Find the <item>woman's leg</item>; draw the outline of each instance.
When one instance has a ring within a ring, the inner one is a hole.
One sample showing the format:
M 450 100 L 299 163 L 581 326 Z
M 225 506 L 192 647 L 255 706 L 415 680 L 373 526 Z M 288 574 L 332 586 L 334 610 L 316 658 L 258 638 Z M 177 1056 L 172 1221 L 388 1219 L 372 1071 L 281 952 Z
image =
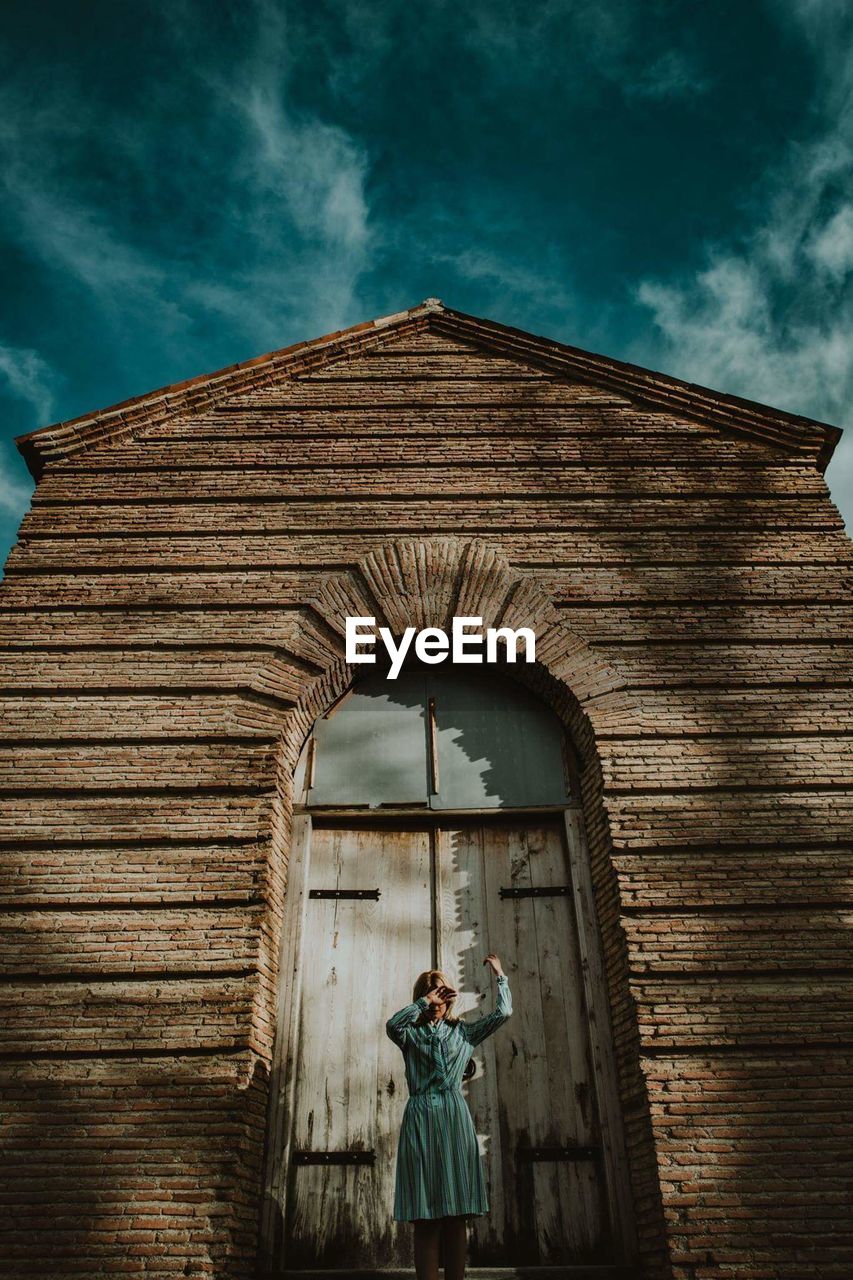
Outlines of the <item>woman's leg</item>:
M 444 1266 L 444 1280 L 464 1280 L 467 1248 L 467 1225 L 465 1216 L 449 1216 L 441 1219 L 443 1240 Z
M 439 1258 L 440 1220 L 421 1219 L 414 1222 L 414 1251 L 416 1280 L 439 1280 Z

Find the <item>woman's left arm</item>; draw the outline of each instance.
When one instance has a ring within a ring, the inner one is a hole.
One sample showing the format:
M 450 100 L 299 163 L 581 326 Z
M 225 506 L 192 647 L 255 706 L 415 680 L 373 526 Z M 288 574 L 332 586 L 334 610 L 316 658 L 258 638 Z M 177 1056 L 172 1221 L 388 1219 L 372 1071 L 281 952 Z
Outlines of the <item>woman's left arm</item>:
M 471 1023 L 460 1022 L 460 1026 L 469 1043 L 473 1045 L 479 1044 L 507 1021 L 513 1012 L 511 995 L 508 980 L 505 974 L 499 974 L 497 978 L 497 993 L 496 1006 L 493 1012 L 485 1015 Z

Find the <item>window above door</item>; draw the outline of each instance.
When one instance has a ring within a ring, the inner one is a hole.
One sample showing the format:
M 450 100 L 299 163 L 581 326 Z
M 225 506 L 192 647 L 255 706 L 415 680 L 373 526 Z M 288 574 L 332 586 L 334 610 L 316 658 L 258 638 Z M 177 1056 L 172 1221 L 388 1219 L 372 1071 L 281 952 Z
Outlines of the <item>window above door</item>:
M 315 723 L 302 751 L 295 775 L 295 801 L 313 807 L 396 807 L 443 810 L 553 807 L 571 804 L 570 751 L 559 717 L 527 688 L 502 673 L 447 666 L 439 670 L 418 666 L 405 668 L 393 682 L 380 672 L 358 679 L 348 693 Z

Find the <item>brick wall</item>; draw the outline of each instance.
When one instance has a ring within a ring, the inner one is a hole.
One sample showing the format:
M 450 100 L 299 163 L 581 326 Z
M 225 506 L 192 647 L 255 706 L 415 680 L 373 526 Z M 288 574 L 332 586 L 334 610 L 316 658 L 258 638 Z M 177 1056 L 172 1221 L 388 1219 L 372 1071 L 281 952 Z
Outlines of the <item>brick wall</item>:
M 845 1280 L 853 1271 L 853 1239 L 843 1201 L 849 1183 L 850 819 L 850 545 L 824 484 L 820 433 L 730 401 L 680 396 L 653 376 L 633 387 L 621 372 L 563 366 L 533 338 L 429 309 L 209 381 L 45 434 L 38 458 L 39 486 L 0 585 L 0 694 L 2 698 L 4 970 L 0 1073 L 4 1098 L 6 1252 L 17 1275 L 251 1275 L 261 1191 L 262 1145 L 288 847 L 290 769 L 310 720 L 346 682 L 340 632 L 351 602 L 372 603 L 388 618 L 475 602 L 494 618 L 540 619 L 542 671 L 533 676 L 568 724 L 585 759 L 585 807 L 645 1277 Z M 415 548 L 423 548 L 434 601 L 419 601 Z

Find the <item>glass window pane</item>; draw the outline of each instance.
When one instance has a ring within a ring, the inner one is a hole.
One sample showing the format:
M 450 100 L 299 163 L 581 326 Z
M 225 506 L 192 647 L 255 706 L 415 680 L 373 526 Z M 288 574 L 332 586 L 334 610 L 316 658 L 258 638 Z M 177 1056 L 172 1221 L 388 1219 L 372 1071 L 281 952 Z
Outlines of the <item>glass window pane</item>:
M 431 808 L 525 807 L 568 803 L 562 757 L 562 726 L 555 714 L 532 693 L 508 677 L 495 674 L 474 674 L 451 668 L 427 675 L 428 695 L 435 699 L 439 774 L 439 792 L 430 799 Z
M 428 771 L 425 714 L 425 676 L 419 671 L 403 672 L 394 682 L 381 677 L 362 681 L 329 716 L 320 718 L 315 725 L 316 751 L 314 785 L 309 792 L 309 804 L 419 804 L 426 806 L 428 802 Z

